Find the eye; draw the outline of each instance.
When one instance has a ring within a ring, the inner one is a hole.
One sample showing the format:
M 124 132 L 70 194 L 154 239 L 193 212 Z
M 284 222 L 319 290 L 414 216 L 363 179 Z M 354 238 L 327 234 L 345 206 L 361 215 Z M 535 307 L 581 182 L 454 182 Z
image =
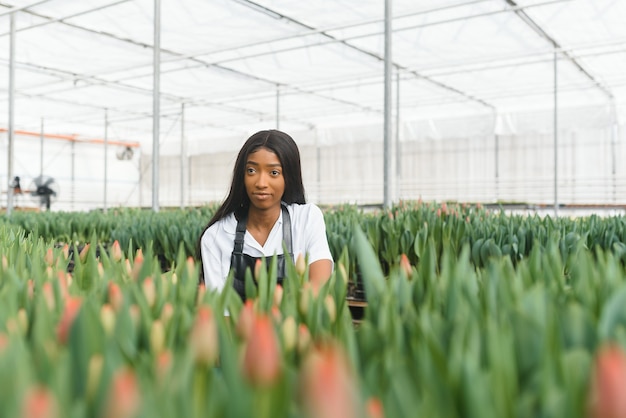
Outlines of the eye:
M 280 175 L 281 174 L 279 170 L 273 170 L 269 173 L 274 177 L 276 177 Z
M 252 167 L 247 167 L 246 169 L 246 173 L 249 174 L 253 174 L 257 171 Z

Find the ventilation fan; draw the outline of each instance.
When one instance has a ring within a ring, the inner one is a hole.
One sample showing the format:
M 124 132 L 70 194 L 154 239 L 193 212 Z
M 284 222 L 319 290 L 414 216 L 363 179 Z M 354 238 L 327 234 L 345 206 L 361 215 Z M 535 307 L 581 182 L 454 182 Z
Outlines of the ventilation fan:
M 40 206 L 45 206 L 48 211 L 52 202 L 56 200 L 59 192 L 57 183 L 55 182 L 54 178 L 47 176 L 41 175 L 34 178 L 28 190 L 35 201 L 38 201 Z
M 120 148 L 119 148 L 117 152 L 116 151 L 116 156 L 118 160 L 131 160 L 134 154 L 134 153 L 133 149 L 129 146 L 124 146 Z

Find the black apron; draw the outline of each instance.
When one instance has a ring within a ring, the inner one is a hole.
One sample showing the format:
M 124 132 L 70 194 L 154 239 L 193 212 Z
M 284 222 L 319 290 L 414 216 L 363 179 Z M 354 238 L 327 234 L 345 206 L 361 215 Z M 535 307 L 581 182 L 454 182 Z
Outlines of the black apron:
M 234 277 L 233 286 L 244 302 L 246 300 L 245 291 L 245 272 L 248 267 L 253 274 L 256 262 L 263 257 L 253 257 L 247 254 L 243 254 L 244 239 L 246 230 L 247 214 L 239 219 L 237 224 L 234 249 L 231 255 L 231 267 L 234 271 Z M 286 248 L 290 250 L 289 254 L 293 260 L 292 238 L 290 216 L 286 207 L 281 205 L 283 217 L 283 240 Z M 282 284 L 284 276 L 286 258 L 284 254 L 280 254 L 275 256 L 277 257 L 277 284 Z M 266 257 L 266 262 L 269 264 L 271 257 Z M 255 285 L 257 280 L 253 277 Z

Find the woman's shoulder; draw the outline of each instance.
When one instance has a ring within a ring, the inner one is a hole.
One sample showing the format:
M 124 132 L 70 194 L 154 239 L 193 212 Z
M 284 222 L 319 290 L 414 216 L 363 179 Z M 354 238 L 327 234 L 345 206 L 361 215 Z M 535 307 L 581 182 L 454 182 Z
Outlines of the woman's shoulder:
M 208 239 L 212 238 L 215 239 L 218 235 L 225 234 L 235 234 L 236 230 L 236 225 L 237 223 L 235 218 L 234 213 L 231 213 L 219 220 L 206 229 L 203 235 L 203 239 Z
M 290 215 L 299 218 L 306 220 L 310 218 L 316 218 L 323 217 L 322 211 L 316 204 L 310 203 L 300 204 L 294 203 L 287 206 L 290 212 Z

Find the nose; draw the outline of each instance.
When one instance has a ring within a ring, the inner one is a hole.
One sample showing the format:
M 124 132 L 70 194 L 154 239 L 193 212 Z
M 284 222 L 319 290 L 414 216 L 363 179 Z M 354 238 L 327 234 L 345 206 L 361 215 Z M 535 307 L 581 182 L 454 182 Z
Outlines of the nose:
M 267 176 L 265 173 L 262 172 L 258 174 L 257 180 L 255 186 L 258 188 L 266 188 L 267 186 Z

